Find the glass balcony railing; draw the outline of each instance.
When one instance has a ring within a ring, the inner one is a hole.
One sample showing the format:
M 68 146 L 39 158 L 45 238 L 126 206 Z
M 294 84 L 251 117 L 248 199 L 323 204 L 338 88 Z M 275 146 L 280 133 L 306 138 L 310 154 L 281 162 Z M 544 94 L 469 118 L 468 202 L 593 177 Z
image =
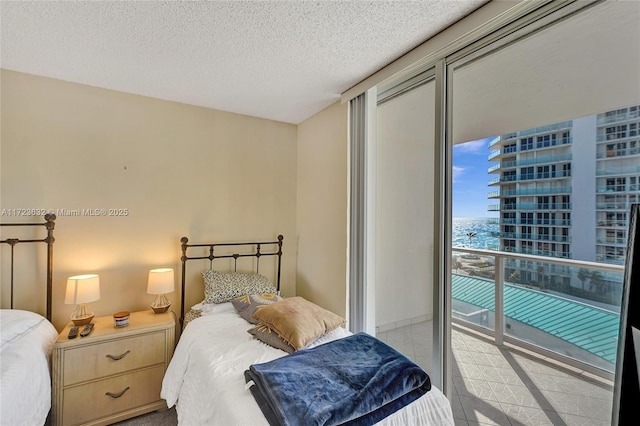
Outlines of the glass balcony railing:
M 510 204 L 492 205 L 488 206 L 488 211 L 498 211 L 521 210 L 572 210 L 572 203 L 521 203 L 519 204 Z
M 488 169 L 489 173 L 496 170 L 503 168 L 503 169 L 517 167 L 521 166 L 543 164 L 547 163 L 549 164 L 553 163 L 555 164 L 563 162 L 567 162 L 572 160 L 572 153 L 567 153 L 569 154 L 564 154 L 552 156 L 540 157 L 529 159 L 521 159 L 513 161 L 501 161 L 500 163 L 493 166 Z
M 635 166 L 609 168 L 596 169 L 596 175 L 599 176 L 614 175 L 619 176 L 617 175 L 634 174 L 640 172 L 640 164 Z
M 452 257 L 452 316 L 455 321 L 494 338 L 497 344 L 507 342 L 584 369 L 596 369 L 610 373 L 614 371 L 617 352 L 617 339 L 619 328 L 619 315 L 624 268 L 618 265 L 504 252 L 453 247 Z
M 572 194 L 572 187 L 568 186 L 563 186 L 561 187 L 544 187 L 538 188 L 516 189 L 502 189 L 499 191 L 493 191 L 488 194 L 488 198 L 507 197 L 515 196 L 538 195 L 563 194 Z
M 559 226 L 564 227 L 571 226 L 571 220 L 553 219 L 527 219 L 505 218 L 492 218 L 487 222 L 492 224 L 515 225 L 544 225 Z
M 564 242 L 566 243 L 571 242 L 571 237 L 567 236 L 556 235 L 536 234 L 526 234 L 506 232 L 495 231 L 491 231 L 489 235 L 496 238 L 517 239 L 521 239 L 535 241 L 541 241 Z
M 640 154 L 640 148 L 634 147 L 635 148 L 619 149 L 615 149 L 603 151 L 599 151 L 597 154 L 597 159 L 607 158 L 611 158 L 628 156 Z
M 555 147 L 570 144 L 572 143 L 572 137 L 566 137 L 540 143 L 536 143 L 534 149 L 534 144 L 529 147 L 511 146 L 507 148 L 502 148 L 493 152 L 489 154 L 488 160 L 491 160 L 501 155 L 508 154 L 531 151 L 535 149 L 552 148 Z

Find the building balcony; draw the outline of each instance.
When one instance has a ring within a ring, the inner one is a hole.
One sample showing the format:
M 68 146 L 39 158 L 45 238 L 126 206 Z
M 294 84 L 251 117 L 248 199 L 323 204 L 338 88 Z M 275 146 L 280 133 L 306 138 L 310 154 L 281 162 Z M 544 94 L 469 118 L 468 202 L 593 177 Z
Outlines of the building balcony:
M 557 171 L 555 172 L 548 172 L 528 174 L 512 175 L 497 177 L 489 180 L 489 185 L 493 185 L 498 183 L 519 182 L 538 181 L 543 180 L 564 179 L 572 177 L 571 171 Z
M 571 243 L 571 237 L 567 236 L 554 235 L 540 234 L 526 234 L 505 232 L 495 231 L 491 231 L 490 236 L 503 239 L 515 239 L 533 241 L 547 241 L 554 242 Z
M 512 218 L 493 218 L 487 223 L 506 225 L 542 225 L 563 227 L 567 227 L 571 226 L 571 220 L 564 220 L 542 219 L 533 219 L 529 220 Z
M 522 152 L 530 152 L 536 150 L 551 148 L 566 145 L 572 143 L 572 137 L 565 138 L 559 138 L 555 140 L 533 145 L 529 148 L 523 149 L 519 146 L 506 148 L 502 148 L 493 152 L 489 154 L 488 159 L 490 161 L 502 155 L 519 153 Z
M 635 119 L 640 117 L 640 108 L 636 108 L 634 109 L 626 109 L 628 108 L 618 110 L 619 112 L 615 114 L 599 114 L 597 118 L 597 126 L 604 126 L 608 124 L 614 123 L 618 123 L 626 121 Z
M 607 185 L 603 186 L 601 185 L 596 187 L 597 193 L 619 193 L 632 192 L 636 192 L 640 191 L 640 184 L 630 184 L 628 185 L 622 184 L 618 185 Z
M 626 212 L 630 211 L 631 205 L 630 203 L 622 202 L 608 202 L 603 203 L 596 203 L 596 209 L 599 210 L 622 210 Z
M 488 211 L 500 211 L 523 210 L 572 210 L 572 203 L 522 203 L 518 204 L 512 204 L 488 205 Z
M 627 239 L 625 238 L 616 238 L 613 237 L 609 238 L 597 238 L 597 241 L 596 239 L 598 245 L 615 245 L 622 246 L 626 247 L 627 243 Z
M 596 176 L 607 176 L 609 175 L 618 176 L 629 174 L 635 174 L 640 173 L 640 165 L 635 166 L 622 167 L 606 168 L 596 169 Z
M 516 189 L 502 189 L 498 191 L 493 191 L 488 194 L 488 198 L 511 197 L 515 196 L 542 195 L 572 194 L 572 187 L 568 186 L 562 186 L 564 187 L 542 188 Z
M 513 139 L 518 139 L 524 137 L 550 133 L 555 132 L 566 129 L 571 129 L 573 125 L 573 121 L 572 120 L 562 122 L 529 129 L 521 131 L 509 133 L 501 136 L 500 141 L 508 140 Z
M 615 149 L 611 150 L 601 151 L 597 153 L 597 159 L 615 158 L 631 156 L 640 154 L 640 148 L 634 147 L 636 148 L 619 149 Z
M 572 160 L 572 153 L 567 153 L 569 154 L 564 154 L 552 156 L 541 157 L 530 159 L 524 159 L 512 161 L 501 161 L 500 163 L 493 166 L 488 169 L 488 172 L 491 173 L 496 170 L 512 168 L 522 166 L 544 164 L 554 164 L 564 162 L 568 162 Z

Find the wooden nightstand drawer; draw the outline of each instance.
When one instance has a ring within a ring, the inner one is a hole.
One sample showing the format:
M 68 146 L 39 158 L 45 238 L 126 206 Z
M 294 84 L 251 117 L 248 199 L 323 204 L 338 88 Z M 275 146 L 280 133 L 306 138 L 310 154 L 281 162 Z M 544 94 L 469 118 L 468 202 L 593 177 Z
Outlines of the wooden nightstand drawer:
M 64 372 L 63 385 L 66 386 L 135 369 L 165 362 L 165 332 L 160 332 L 136 336 L 115 341 L 111 341 L 67 350 L 64 359 Z
M 121 375 L 102 380 L 64 389 L 63 394 L 63 425 L 69 425 L 80 424 L 109 415 L 115 414 L 156 402 L 160 399 L 160 392 L 165 367 L 161 366 L 140 370 L 134 373 Z M 113 396 L 107 395 L 109 391 Z
M 85 337 L 68 338 L 69 329 L 74 324 L 70 323 L 61 331 L 53 348 L 52 359 L 52 426 L 82 425 L 105 426 L 151 411 L 166 408 L 166 403 L 160 396 L 161 386 L 164 374 L 172 357 L 175 345 L 175 315 L 171 312 L 159 314 L 149 311 L 131 312 L 129 326 L 114 328 L 113 316 L 95 317 L 93 332 Z

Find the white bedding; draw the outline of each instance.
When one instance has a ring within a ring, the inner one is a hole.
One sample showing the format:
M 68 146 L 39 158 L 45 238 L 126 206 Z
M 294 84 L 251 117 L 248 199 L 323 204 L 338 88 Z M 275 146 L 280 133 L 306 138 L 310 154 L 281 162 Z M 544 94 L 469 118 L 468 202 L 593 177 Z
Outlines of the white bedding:
M 31 312 L 19 310 L 3 310 L 0 313 L 0 425 L 41 425 L 45 423 L 51 404 L 50 354 L 58 333 L 51 323 L 41 316 Z
M 256 340 L 247 331 L 252 325 L 237 315 L 231 303 L 224 303 L 213 307 L 204 305 L 202 316 L 190 322 L 183 333 L 164 378 L 161 395 L 167 402 L 168 408 L 176 404 L 179 423 L 187 425 L 269 425 L 250 392 L 245 389 L 244 371 L 252 364 L 266 362 L 287 354 Z M 449 402 L 439 389 L 434 386 L 427 394 L 382 421 L 381 425 L 397 426 L 414 425 L 454 425 L 453 418 Z M 340 328 L 313 342 L 309 347 L 351 334 Z

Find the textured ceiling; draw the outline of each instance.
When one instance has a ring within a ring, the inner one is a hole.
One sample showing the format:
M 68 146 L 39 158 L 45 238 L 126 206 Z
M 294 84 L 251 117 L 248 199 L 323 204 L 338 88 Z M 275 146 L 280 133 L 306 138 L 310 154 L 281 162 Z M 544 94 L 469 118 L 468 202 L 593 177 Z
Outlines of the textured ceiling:
M 299 123 L 337 100 L 342 92 L 484 4 L 486 0 L 428 1 L 250 1 L 180 2 L 131 1 L 69 2 L 4 1 L 0 2 L 0 64 L 2 68 L 131 93 L 292 123 Z

